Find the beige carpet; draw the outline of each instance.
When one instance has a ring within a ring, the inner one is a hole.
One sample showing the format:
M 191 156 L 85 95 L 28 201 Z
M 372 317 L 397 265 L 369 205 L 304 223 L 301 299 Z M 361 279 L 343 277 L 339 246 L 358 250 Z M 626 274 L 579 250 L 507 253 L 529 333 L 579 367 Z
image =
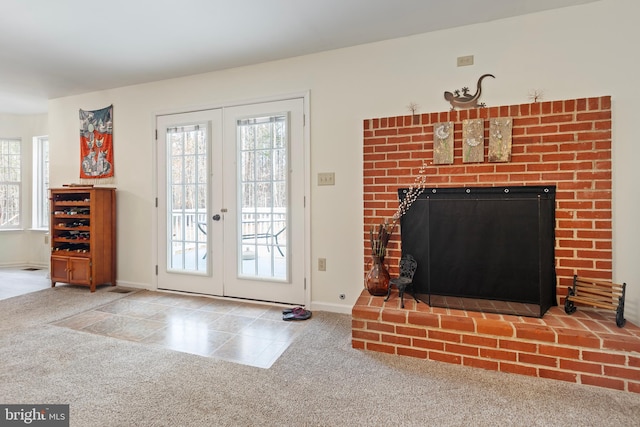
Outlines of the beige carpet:
M 640 395 L 598 388 L 355 350 L 350 347 L 350 316 L 315 312 L 304 331 L 270 369 L 261 369 L 81 332 L 49 324 L 128 295 L 109 292 L 110 286 L 91 295 L 86 288 L 58 287 L 0 301 L 0 403 L 70 403 L 71 426 L 381 426 L 392 425 L 415 426 L 637 426 L 640 419 Z

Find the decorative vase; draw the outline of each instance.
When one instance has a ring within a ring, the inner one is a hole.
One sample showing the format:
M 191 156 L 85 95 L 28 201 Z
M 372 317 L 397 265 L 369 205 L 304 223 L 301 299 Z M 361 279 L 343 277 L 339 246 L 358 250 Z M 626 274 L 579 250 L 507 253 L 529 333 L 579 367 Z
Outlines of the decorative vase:
M 390 278 L 387 266 L 384 263 L 384 257 L 372 256 L 372 258 L 369 262 L 370 268 L 365 279 L 365 287 L 370 294 L 374 296 L 386 296 L 388 291 Z

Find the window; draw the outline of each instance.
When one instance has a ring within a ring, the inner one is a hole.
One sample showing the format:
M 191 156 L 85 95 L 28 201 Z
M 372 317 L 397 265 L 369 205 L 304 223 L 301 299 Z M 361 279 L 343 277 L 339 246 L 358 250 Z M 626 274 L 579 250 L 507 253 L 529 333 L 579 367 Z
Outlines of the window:
M 34 155 L 33 160 L 33 228 L 44 229 L 48 228 L 49 222 L 49 202 L 48 198 L 49 178 L 49 143 L 48 136 L 33 137 L 34 146 L 33 150 Z
M 16 139 L 0 138 L 0 229 L 11 229 L 20 228 L 21 224 L 21 217 L 20 213 L 21 201 L 21 139 Z

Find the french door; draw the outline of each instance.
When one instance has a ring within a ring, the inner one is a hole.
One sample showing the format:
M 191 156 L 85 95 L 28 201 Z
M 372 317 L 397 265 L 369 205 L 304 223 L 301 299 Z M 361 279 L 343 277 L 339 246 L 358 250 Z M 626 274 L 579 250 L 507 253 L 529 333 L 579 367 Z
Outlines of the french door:
M 158 227 L 157 233 L 158 247 L 158 258 L 157 262 L 158 288 L 223 296 L 223 282 L 212 278 L 221 277 L 223 269 L 223 236 L 221 227 L 211 227 L 213 212 L 222 209 L 222 189 L 220 184 L 223 178 L 222 163 L 222 109 L 160 116 L 157 119 Z
M 205 294 L 298 304 L 305 303 L 304 276 L 304 161 L 303 102 L 302 98 L 289 100 L 232 107 L 189 113 L 157 116 L 158 140 L 158 288 Z

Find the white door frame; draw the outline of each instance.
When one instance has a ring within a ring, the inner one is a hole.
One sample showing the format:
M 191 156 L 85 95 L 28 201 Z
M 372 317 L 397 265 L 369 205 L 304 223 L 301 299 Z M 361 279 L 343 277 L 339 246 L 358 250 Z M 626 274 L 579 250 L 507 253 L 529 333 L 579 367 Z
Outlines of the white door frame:
M 310 91 L 304 91 L 275 96 L 231 102 L 188 108 L 174 108 L 152 112 L 150 123 L 152 151 L 152 180 L 154 193 L 150 202 L 154 208 L 151 223 L 152 231 L 151 248 L 151 265 L 152 281 L 150 290 L 158 290 L 158 278 L 157 274 L 158 258 L 158 236 L 156 231 L 158 226 L 158 172 L 157 168 L 158 154 L 155 131 L 157 116 L 161 115 L 185 113 L 229 107 L 299 98 L 303 98 L 304 126 L 303 132 L 304 158 L 304 245 L 303 251 L 304 269 L 305 304 L 307 307 L 311 307 L 311 230 L 310 226 L 311 222 L 311 170 L 310 141 L 311 137 L 310 120 Z

